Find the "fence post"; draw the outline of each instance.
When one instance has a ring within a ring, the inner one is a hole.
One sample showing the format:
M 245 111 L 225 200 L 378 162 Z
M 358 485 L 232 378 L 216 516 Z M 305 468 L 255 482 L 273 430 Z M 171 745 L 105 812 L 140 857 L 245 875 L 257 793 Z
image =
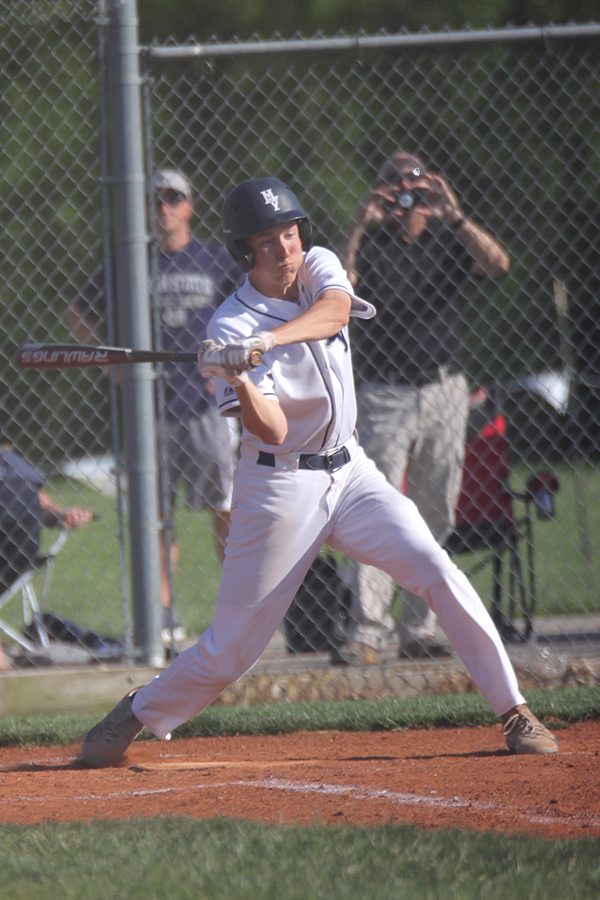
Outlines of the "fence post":
M 151 321 L 150 317 L 145 206 L 145 191 L 136 0 L 109 0 L 108 49 L 109 121 L 111 130 L 116 292 L 120 339 L 127 346 L 145 348 L 151 346 Z M 131 546 L 131 573 L 133 604 L 134 638 L 142 663 L 159 666 L 164 660 L 161 638 L 160 578 L 156 441 L 156 424 L 154 406 L 153 373 L 150 364 L 123 366 L 121 377 L 123 404 L 123 421 L 128 482 L 129 531 Z

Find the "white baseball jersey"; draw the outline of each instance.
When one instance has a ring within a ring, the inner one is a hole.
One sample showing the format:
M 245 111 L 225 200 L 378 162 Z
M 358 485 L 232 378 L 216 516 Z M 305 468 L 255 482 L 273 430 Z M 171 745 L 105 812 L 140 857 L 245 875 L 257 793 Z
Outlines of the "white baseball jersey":
M 290 344 L 266 353 L 260 366 L 249 373 L 251 379 L 265 395 L 278 400 L 287 416 L 289 430 L 284 444 L 275 451 L 282 455 L 292 451 L 321 452 L 343 445 L 351 437 L 356 425 L 356 403 L 348 331 L 345 327 L 335 336 L 327 340 Z M 304 262 L 298 274 L 299 302 L 264 297 L 252 285 L 249 278 L 220 305 L 208 325 L 207 336 L 220 344 L 231 343 L 257 332 L 270 330 L 295 317 L 314 303 L 326 289 L 341 289 L 352 297 L 351 317 L 370 318 L 376 314 L 373 305 L 356 296 L 337 256 L 325 248 L 313 247 L 304 255 Z M 216 379 L 218 409 L 224 414 L 239 407 L 235 390 L 222 379 Z M 273 447 L 264 445 L 257 436 L 245 431 L 241 437 L 242 444 L 256 449 L 273 451 Z

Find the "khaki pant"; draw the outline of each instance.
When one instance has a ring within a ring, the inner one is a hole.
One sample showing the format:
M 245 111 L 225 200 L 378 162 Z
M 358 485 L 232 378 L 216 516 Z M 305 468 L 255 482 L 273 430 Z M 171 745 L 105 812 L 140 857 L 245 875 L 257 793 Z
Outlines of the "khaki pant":
M 418 388 L 406 385 L 388 386 L 367 382 L 358 391 L 359 437 L 362 447 L 391 484 L 403 492 L 414 501 L 437 541 L 442 544 L 454 528 L 456 507 L 461 487 L 469 403 L 467 381 L 464 374 L 442 374 L 440 381 Z M 380 650 L 394 632 L 392 610 L 395 586 L 386 574 L 372 567 L 350 563 L 347 576 L 353 595 L 348 640 L 364 642 Z M 403 591 L 401 613 L 397 628 L 401 648 L 438 641 L 436 617 L 423 600 Z

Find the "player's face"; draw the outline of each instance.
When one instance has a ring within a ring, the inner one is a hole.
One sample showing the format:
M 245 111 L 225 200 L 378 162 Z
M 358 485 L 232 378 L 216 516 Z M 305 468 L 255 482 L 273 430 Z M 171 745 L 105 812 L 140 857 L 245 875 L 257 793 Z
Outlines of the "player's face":
M 172 189 L 159 190 L 155 195 L 156 220 L 159 242 L 167 249 L 178 249 L 170 245 L 187 243 L 189 239 L 189 226 L 193 210 L 191 201 L 182 194 Z
M 303 261 L 303 250 L 297 224 L 293 222 L 275 226 L 248 238 L 248 243 L 254 255 L 254 263 L 251 273 L 251 281 L 258 290 L 268 296 L 286 298 L 296 298 L 295 285 L 296 276 Z

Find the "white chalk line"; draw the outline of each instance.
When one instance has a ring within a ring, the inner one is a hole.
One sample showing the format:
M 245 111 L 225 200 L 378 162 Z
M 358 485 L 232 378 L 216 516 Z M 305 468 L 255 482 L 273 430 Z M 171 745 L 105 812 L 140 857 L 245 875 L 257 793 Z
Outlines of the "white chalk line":
M 458 809 L 474 810 L 509 814 L 514 819 L 532 824 L 553 825 L 568 823 L 600 829 L 600 816 L 557 812 L 554 816 L 518 812 L 513 806 L 484 801 L 392 791 L 388 789 L 370 789 L 355 785 L 313 784 L 309 782 L 298 782 L 274 778 L 262 780 L 240 780 L 180 786 L 171 786 L 104 793 L 93 792 L 68 798 L 69 802 L 89 803 L 125 799 L 131 799 L 171 794 L 183 794 L 236 787 L 341 797 L 349 796 L 354 800 L 376 801 L 383 800 L 396 806 L 429 807 L 445 810 Z M 12 800 L 22 803 L 54 802 L 55 798 L 47 798 L 42 795 L 18 795 Z
M 600 816 L 592 816 L 557 812 L 556 816 L 548 816 L 518 812 L 514 807 L 487 801 L 480 801 L 450 797 L 445 797 L 390 791 L 386 789 L 367 789 L 361 786 L 300 783 L 273 778 L 260 782 L 246 782 L 245 785 L 292 792 L 311 793 L 339 796 L 351 795 L 353 800 L 373 800 L 382 799 L 399 806 L 415 806 L 448 809 L 472 809 L 491 812 L 509 812 L 511 817 L 535 824 L 554 824 L 568 822 L 578 824 L 585 824 L 600 828 Z

